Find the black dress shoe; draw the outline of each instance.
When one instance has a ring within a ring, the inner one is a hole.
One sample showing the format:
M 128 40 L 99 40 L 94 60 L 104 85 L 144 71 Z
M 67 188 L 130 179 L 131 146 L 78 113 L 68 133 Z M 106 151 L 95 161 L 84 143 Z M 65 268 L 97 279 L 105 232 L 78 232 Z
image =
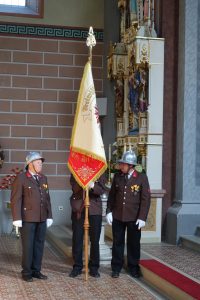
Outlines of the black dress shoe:
M 72 270 L 69 275 L 69 277 L 73 277 L 72 278 L 78 277 L 77 276 L 82 274 L 82 270 L 76 269 L 72 269 Z
M 33 272 L 32 275 L 32 277 L 43 280 L 47 280 L 49 278 L 45 275 L 44 275 L 40 272 Z
M 23 274 L 22 279 L 27 282 L 32 282 L 33 280 L 32 276 L 30 275 L 24 275 Z
M 134 278 L 139 278 L 141 276 L 140 271 L 140 270 L 139 266 L 136 266 L 136 267 L 130 270 L 129 271 L 130 276 Z
M 90 270 L 89 275 L 95 278 L 99 278 L 100 277 L 100 273 L 98 271 L 94 272 L 95 271 L 91 271 Z
M 112 271 L 111 277 L 114 278 L 118 278 L 119 276 L 119 272 L 115 271 Z

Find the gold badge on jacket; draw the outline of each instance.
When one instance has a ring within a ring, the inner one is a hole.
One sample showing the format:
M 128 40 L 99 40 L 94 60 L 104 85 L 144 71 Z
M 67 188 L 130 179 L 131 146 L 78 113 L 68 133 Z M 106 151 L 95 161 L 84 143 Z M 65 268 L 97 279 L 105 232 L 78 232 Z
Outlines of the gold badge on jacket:
M 140 186 L 138 185 L 132 185 L 131 187 L 131 191 L 136 195 L 140 190 Z
M 48 185 L 46 184 L 44 184 L 42 185 L 45 190 L 47 191 L 48 189 Z

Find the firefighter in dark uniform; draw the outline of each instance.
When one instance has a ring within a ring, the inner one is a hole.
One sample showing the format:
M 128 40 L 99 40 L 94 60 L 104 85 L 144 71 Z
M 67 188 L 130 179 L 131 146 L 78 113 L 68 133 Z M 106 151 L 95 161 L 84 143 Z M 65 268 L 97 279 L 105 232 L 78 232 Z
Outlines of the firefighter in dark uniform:
M 99 179 L 94 182 L 90 183 L 89 198 L 90 203 L 89 210 L 89 220 L 90 228 L 89 226 L 90 246 L 89 273 L 89 275 L 96 278 L 100 277 L 100 273 L 98 272 L 99 266 L 100 255 L 99 250 L 99 243 L 101 231 L 102 219 L 102 202 L 100 196 L 106 192 L 106 179 L 103 174 Z M 72 195 L 70 200 L 72 209 L 72 230 L 73 234 L 72 239 L 72 253 L 74 262 L 72 271 L 70 272 L 69 276 L 74 278 L 82 273 L 83 263 L 83 247 L 84 225 L 84 220 L 85 216 L 84 209 L 84 204 L 85 192 L 82 188 L 76 181 L 72 174 L 70 180 L 72 188 Z
M 13 221 L 14 226 L 20 227 L 20 231 L 22 244 L 22 279 L 28 282 L 33 281 L 33 277 L 40 279 L 47 279 L 47 276 L 41 273 L 41 268 L 46 230 L 46 228 L 52 225 L 53 221 L 51 207 L 47 178 L 41 172 L 44 159 L 38 152 L 30 152 L 26 158 L 26 172 L 17 175 L 12 186 L 11 199 L 11 205 Z
M 125 234 L 127 229 L 127 263 L 128 271 L 131 276 L 136 278 L 140 276 L 139 264 L 140 256 L 140 250 L 141 228 L 145 226 L 145 221 L 146 221 L 150 205 L 150 191 L 148 179 L 146 174 L 137 172 L 134 167 L 137 163 L 137 159 L 136 154 L 132 151 L 128 151 L 123 154 L 121 161 L 120 159 L 119 164 L 120 171 L 115 174 L 109 194 L 107 205 L 107 213 L 106 217 L 108 224 L 112 225 L 113 241 L 111 266 L 112 270 L 111 276 L 115 278 L 119 277 L 120 272 L 123 266 L 124 260 Z

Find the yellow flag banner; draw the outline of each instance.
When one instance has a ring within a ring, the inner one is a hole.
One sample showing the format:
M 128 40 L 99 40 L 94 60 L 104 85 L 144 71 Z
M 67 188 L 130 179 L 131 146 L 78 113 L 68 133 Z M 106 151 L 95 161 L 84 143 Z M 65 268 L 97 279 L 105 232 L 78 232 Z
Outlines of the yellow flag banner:
M 92 74 L 91 63 L 88 61 L 85 66 L 83 76 L 80 87 L 78 98 L 76 111 L 70 147 L 70 152 L 68 162 L 68 166 L 75 179 L 83 189 L 86 189 L 89 183 L 96 180 L 103 174 L 107 167 L 106 159 L 105 154 L 104 147 L 101 134 L 100 127 L 99 115 L 96 100 L 96 96 Z

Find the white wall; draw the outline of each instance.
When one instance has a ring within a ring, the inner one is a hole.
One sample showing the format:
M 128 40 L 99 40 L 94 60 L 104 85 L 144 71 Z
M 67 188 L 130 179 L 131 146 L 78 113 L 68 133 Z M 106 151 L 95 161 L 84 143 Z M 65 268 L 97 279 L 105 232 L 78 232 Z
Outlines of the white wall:
M 0 16 L 0 21 L 13 22 L 36 24 L 43 24 L 56 25 L 76 27 L 87 27 L 92 26 L 95 28 L 103 29 L 104 25 L 104 0 L 72 0 L 74 1 L 66 0 L 44 0 L 44 18 L 28 18 L 9 16 Z

